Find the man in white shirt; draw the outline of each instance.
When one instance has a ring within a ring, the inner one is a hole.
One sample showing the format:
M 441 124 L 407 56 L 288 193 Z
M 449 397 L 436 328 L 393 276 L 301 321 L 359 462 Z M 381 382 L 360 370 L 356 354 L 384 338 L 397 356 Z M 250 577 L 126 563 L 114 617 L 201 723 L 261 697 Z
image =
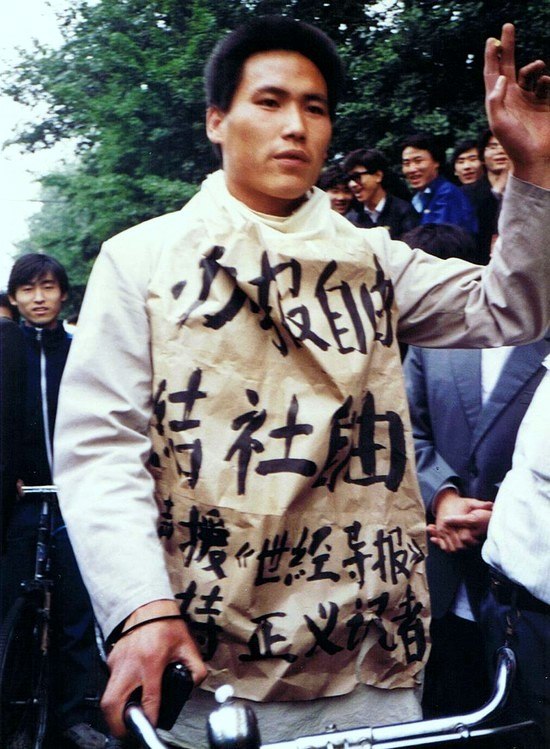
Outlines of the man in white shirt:
M 550 451 L 550 355 L 542 362 L 547 370 L 536 391 L 519 429 L 511 468 L 500 487 L 482 553 L 484 559 L 492 569 L 492 588 L 482 605 L 481 621 L 488 638 L 489 653 L 507 641 L 516 654 L 517 664 L 513 706 L 521 718 L 536 719 L 542 731 L 539 747 L 549 747 L 550 741 Z
M 333 708 L 348 716 L 341 728 L 360 720 L 383 722 L 419 716 L 418 688 L 427 646 L 428 601 L 425 581 L 423 510 L 413 469 L 412 446 L 396 336 L 417 344 L 486 346 L 514 343 L 542 335 L 549 322 L 546 242 L 550 180 L 542 155 L 548 152 L 539 100 L 549 82 L 538 61 L 515 77 L 513 26 L 504 26 L 502 43 L 487 42 L 486 69 L 489 114 L 515 165 L 516 175 L 503 214 L 502 253 L 485 271 L 456 259 L 444 262 L 391 240 L 385 230 L 361 231 L 330 209 L 328 198 L 313 186 L 327 152 L 341 75 L 335 47 L 318 29 L 287 18 L 257 18 L 229 35 L 214 52 L 207 70 L 207 136 L 222 152 L 224 170 L 211 175 L 185 209 L 129 230 L 107 242 L 94 268 L 63 386 L 59 411 L 56 474 L 64 514 L 102 629 L 114 646 L 108 660 L 112 675 L 102 704 L 115 734 L 124 734 L 121 713 L 129 693 L 142 685 L 144 711 L 156 721 L 161 674 L 168 663 L 180 658 L 203 686 L 192 699 L 185 729 L 202 731 L 201 711 L 213 705 L 211 692 L 225 681 L 265 711 L 264 741 L 290 736 L 299 724 L 307 730 L 321 730 Z M 514 206 L 530 204 L 529 221 L 520 221 Z M 118 302 L 105 306 L 106 293 Z M 202 647 L 201 657 L 188 625 Z

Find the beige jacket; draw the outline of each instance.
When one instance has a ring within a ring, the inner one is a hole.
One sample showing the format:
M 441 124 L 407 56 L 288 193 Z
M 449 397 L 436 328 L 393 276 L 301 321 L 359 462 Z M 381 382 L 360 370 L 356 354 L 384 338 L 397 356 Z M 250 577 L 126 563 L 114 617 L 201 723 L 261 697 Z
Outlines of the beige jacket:
M 512 179 L 502 216 L 502 247 L 485 270 L 454 259 L 442 261 L 391 239 L 384 230 L 359 230 L 330 210 L 325 196 L 317 190 L 291 218 L 279 222 L 252 213 L 228 194 L 221 173 L 216 173 L 182 211 L 140 225 L 107 242 L 95 266 L 63 382 L 58 417 L 55 467 L 62 508 L 100 622 L 106 634 L 140 604 L 175 595 L 192 622 L 210 667 L 207 690 L 230 681 L 240 695 L 254 699 L 301 699 L 349 692 L 358 681 L 388 687 L 412 685 L 426 655 L 428 602 L 425 580 L 423 511 L 414 474 L 413 451 L 396 338 L 419 345 L 481 346 L 521 343 L 543 334 L 549 322 L 547 253 L 549 192 Z M 146 466 L 151 452 L 158 479 L 156 490 Z

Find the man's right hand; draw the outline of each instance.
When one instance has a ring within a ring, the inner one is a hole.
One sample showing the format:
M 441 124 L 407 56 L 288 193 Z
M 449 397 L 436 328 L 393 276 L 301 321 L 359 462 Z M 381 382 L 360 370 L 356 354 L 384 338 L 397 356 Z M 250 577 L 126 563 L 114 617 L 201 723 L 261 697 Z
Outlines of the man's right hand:
M 196 685 L 200 684 L 208 673 L 196 645 L 183 620 L 171 619 L 161 619 L 140 627 L 118 641 L 109 655 L 108 662 L 111 675 L 101 702 L 105 717 L 114 736 L 121 737 L 126 733 L 123 717 L 124 708 L 131 694 L 138 687 L 142 688 L 141 704 L 145 714 L 152 724 L 156 726 L 160 705 L 160 688 L 164 670 L 170 663 L 181 662 L 188 668 Z M 179 614 L 179 607 L 175 601 L 162 600 L 151 602 L 133 612 L 126 621 L 123 630 L 148 619 Z
M 481 544 L 486 535 L 489 521 L 492 513 L 493 503 L 472 498 L 461 497 L 455 488 L 446 488 L 441 491 L 435 501 L 435 524 L 430 524 L 427 528 L 430 540 L 444 551 L 450 553 L 464 550 Z

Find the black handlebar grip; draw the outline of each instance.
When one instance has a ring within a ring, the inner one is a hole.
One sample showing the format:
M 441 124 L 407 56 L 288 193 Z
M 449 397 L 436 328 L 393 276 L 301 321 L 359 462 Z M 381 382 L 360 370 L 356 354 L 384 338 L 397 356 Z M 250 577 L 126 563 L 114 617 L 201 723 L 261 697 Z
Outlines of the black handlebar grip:
M 184 705 L 190 696 L 193 686 L 193 682 L 190 671 L 181 663 L 171 663 L 165 670 L 162 681 L 161 694 L 161 702 L 158 721 L 158 728 L 165 730 L 170 730 L 174 724 Z
M 189 670 L 182 663 L 176 662 L 168 665 L 164 672 L 161 687 L 161 701 L 157 725 L 159 729 L 170 730 L 174 724 L 184 705 L 188 699 L 193 687 L 193 681 Z M 130 696 L 125 706 L 124 715 L 126 716 L 128 709 L 133 706 L 141 707 L 142 688 L 138 687 Z

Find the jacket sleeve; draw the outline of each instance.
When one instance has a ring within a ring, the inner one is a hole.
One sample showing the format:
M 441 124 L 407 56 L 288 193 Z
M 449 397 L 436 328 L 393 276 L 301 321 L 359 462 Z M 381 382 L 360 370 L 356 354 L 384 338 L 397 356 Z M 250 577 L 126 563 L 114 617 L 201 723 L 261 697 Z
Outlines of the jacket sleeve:
M 542 337 L 550 323 L 550 255 L 548 241 L 550 234 L 550 191 L 521 181 L 513 177 L 509 179 L 499 224 L 500 235 L 489 266 L 476 266 L 456 258 L 441 260 L 418 249 L 412 249 L 403 243 L 392 240 L 380 229 L 373 246 L 393 282 L 398 310 L 398 338 L 405 343 L 431 347 L 458 347 L 478 348 L 527 343 Z
M 88 588 L 100 626 L 106 636 L 136 608 L 152 600 L 173 598 L 157 533 L 157 510 L 153 497 L 153 482 L 146 467 L 150 451 L 148 429 L 151 410 L 151 374 L 149 325 L 146 310 L 147 286 L 151 271 L 151 249 L 146 242 L 133 241 L 134 235 L 131 230 L 105 244 L 92 272 L 61 386 L 55 440 L 55 474 L 61 508 L 85 583 Z M 135 543 L 127 543 L 133 536 Z
M 422 496 L 427 513 L 431 513 L 434 498 L 438 491 L 448 485 L 459 487 L 460 480 L 453 468 L 444 460 L 436 449 L 435 440 L 429 403 L 423 353 L 421 349 L 414 347 L 410 347 L 405 358 L 404 367 L 405 383 L 410 413 L 414 441 L 417 472 Z

